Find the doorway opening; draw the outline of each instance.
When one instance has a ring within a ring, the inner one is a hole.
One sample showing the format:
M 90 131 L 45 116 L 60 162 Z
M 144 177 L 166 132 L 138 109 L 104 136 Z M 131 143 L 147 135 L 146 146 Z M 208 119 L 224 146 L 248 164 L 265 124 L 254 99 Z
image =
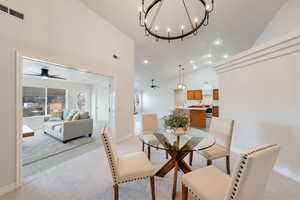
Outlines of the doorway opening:
M 22 178 L 27 178 L 42 171 L 53 167 L 65 161 L 95 149 L 101 145 L 100 133 L 106 124 L 110 123 L 113 116 L 111 112 L 112 100 L 112 78 L 110 77 L 77 69 L 45 62 L 38 60 L 22 57 L 20 63 L 20 73 L 19 93 L 20 111 L 19 115 L 21 152 L 22 174 Z

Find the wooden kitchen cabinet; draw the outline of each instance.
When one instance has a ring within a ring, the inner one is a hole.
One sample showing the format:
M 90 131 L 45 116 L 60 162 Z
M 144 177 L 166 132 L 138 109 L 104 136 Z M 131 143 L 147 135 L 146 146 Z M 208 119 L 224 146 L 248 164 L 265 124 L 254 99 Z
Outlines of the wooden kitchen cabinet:
M 213 89 L 213 100 L 219 100 L 219 89 Z
M 202 100 L 203 99 L 202 90 L 195 90 L 194 93 L 194 100 Z
M 206 111 L 204 110 L 190 110 L 190 125 L 191 127 L 200 128 L 206 128 Z
M 213 106 L 213 110 L 212 115 L 214 117 L 219 117 L 219 106 Z
M 188 90 L 187 93 L 187 99 L 190 100 L 194 100 L 194 92 L 190 90 Z
M 202 90 L 188 90 L 187 93 L 187 99 L 190 100 L 201 100 L 203 99 Z

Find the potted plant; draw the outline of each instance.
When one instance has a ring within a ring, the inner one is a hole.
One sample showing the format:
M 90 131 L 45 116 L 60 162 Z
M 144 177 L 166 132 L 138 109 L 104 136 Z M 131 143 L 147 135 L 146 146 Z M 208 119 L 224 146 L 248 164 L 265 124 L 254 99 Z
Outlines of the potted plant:
M 179 112 L 174 111 L 167 117 L 165 117 L 164 122 L 164 126 L 167 128 L 171 129 L 175 135 L 184 135 L 186 132 L 189 126 L 189 121 L 188 117 L 184 116 L 184 115 L 179 113 Z

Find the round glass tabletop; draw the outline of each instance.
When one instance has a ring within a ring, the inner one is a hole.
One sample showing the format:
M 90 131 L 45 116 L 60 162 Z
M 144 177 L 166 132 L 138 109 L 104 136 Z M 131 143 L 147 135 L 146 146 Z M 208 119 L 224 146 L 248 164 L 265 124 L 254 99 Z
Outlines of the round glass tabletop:
M 178 136 L 172 133 L 171 130 L 167 129 L 156 129 L 158 130 L 149 131 L 145 131 L 141 134 L 138 136 L 141 141 L 146 144 L 159 149 L 171 151 L 197 151 L 205 149 L 210 147 L 214 145 L 215 143 L 215 139 L 213 136 L 206 132 L 201 130 L 191 129 L 187 131 L 187 134 L 180 136 Z

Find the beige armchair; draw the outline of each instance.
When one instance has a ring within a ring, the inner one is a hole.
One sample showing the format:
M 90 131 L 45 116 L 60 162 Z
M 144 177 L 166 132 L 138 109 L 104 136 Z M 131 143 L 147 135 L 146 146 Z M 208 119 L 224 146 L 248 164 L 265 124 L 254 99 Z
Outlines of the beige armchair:
M 200 152 L 207 160 L 207 166 L 211 165 L 213 160 L 226 157 L 226 162 L 227 174 L 230 174 L 230 151 L 232 138 L 234 122 L 233 120 L 222 119 L 213 117 L 211 123 L 210 130 L 209 128 L 209 133 L 213 135 L 214 136 L 216 140 L 216 144 L 209 148 L 201 151 Z M 190 165 L 192 165 L 193 156 L 191 153 L 190 161 Z
M 134 181 L 139 179 L 143 179 L 150 178 L 152 200 L 155 200 L 155 190 L 154 177 L 155 169 L 149 161 L 146 156 L 144 152 L 140 152 L 132 153 L 126 155 L 120 156 L 117 155 L 115 142 L 110 133 L 106 127 L 101 135 L 101 136 L 105 149 L 112 175 L 114 186 L 113 185 L 114 191 L 114 199 L 117 200 L 119 199 L 119 184 Z
M 280 149 L 278 145 L 269 145 L 271 146 L 266 146 L 247 153 L 242 154 L 232 177 L 225 174 L 216 168 L 212 166 L 196 170 L 182 176 L 182 200 L 187 200 L 189 192 L 201 200 L 258 200 L 262 199 L 264 191 L 269 175 L 271 172 L 277 158 Z

